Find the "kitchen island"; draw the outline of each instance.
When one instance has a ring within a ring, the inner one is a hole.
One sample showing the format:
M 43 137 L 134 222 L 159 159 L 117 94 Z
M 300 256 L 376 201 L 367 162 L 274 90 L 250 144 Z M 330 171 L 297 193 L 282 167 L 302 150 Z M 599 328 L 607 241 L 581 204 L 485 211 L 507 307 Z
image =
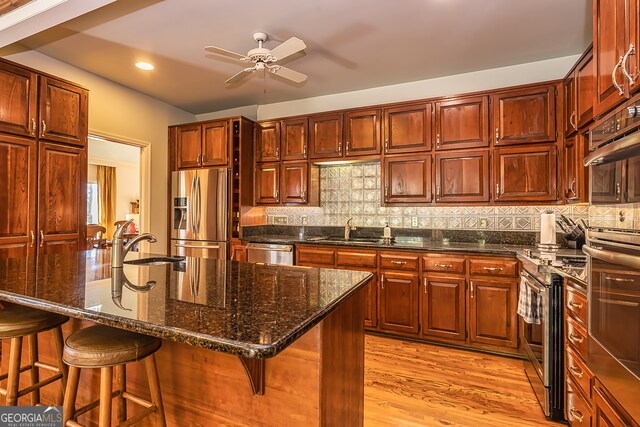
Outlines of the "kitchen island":
M 168 425 L 362 425 L 364 380 L 364 296 L 361 290 L 372 278 L 371 273 L 340 270 L 276 266 L 192 258 L 170 263 L 125 264 L 124 268 L 111 270 L 109 251 L 89 251 L 0 260 L 0 300 L 67 315 L 73 319 L 62 327 L 66 335 L 93 322 L 158 337 L 164 340 L 157 357 Z M 79 406 L 96 398 L 99 390 L 98 372 L 83 369 L 78 396 Z M 144 367 L 134 363 L 128 371 L 128 390 L 148 397 Z M 40 350 L 45 362 L 53 361 L 54 345 L 46 333 L 40 336 Z M 43 389 L 43 402 L 52 401 L 60 387 L 53 385 Z M 127 261 L 152 257 L 148 254 L 130 254 Z M 3 354 L 8 354 L 8 344 L 4 343 Z M 4 357 L 2 363 L 6 372 L 7 362 Z

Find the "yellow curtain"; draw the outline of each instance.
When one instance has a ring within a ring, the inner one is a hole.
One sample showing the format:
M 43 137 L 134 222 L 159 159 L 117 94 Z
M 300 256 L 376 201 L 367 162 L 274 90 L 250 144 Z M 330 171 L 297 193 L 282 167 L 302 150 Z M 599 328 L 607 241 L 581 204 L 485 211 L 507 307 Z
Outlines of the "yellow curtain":
M 98 196 L 98 209 L 99 223 L 106 228 L 106 238 L 110 240 L 113 238 L 113 234 L 115 230 L 116 212 L 116 168 L 107 166 L 97 165 L 97 172 Z

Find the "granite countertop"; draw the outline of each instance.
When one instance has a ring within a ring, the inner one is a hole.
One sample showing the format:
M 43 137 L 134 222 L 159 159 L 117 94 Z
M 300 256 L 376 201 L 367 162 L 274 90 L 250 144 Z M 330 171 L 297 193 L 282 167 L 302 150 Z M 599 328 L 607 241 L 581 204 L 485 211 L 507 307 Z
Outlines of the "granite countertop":
M 179 263 L 139 266 L 127 264 L 121 269 L 111 269 L 110 252 L 93 250 L 64 254 L 52 254 L 26 258 L 0 259 L 0 300 L 20 304 L 174 341 L 251 358 L 265 358 L 274 356 L 316 325 L 357 290 L 371 280 L 371 273 L 354 271 L 266 265 L 190 257 Z M 155 256 L 151 254 L 129 253 L 127 260 Z
M 258 235 L 241 239 L 246 242 L 261 243 L 292 244 L 310 244 L 326 246 L 347 246 L 357 248 L 391 249 L 448 252 L 471 252 L 485 254 L 507 255 L 516 256 L 519 251 L 534 248 L 531 246 L 525 245 L 503 244 L 488 244 L 453 242 L 445 243 L 427 238 L 423 237 L 397 237 L 390 243 L 385 243 L 382 239 L 372 242 L 344 241 L 332 241 L 320 240 L 316 237 L 303 237 L 287 235 Z

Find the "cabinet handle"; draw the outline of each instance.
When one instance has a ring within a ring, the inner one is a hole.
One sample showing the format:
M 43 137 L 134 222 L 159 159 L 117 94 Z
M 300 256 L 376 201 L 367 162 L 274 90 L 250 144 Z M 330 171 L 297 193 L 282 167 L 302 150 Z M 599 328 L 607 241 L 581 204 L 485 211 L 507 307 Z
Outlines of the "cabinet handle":
M 571 372 L 572 373 L 579 378 L 582 378 L 583 374 L 584 374 L 583 371 L 574 365 L 570 365 L 569 369 Z
M 571 342 L 575 342 L 579 344 L 583 342 L 584 341 L 584 337 L 570 333 L 568 336 L 568 337 Z
M 390 262 L 391 264 L 400 265 L 406 265 L 407 262 L 405 261 L 401 261 L 391 260 Z
M 32 118 L 31 121 L 31 135 L 36 136 L 36 131 L 37 123 L 35 119 L 36 118 Z
M 436 147 L 440 148 L 440 135 L 441 134 L 437 133 L 436 138 Z
M 40 137 L 44 137 L 46 132 L 46 124 L 45 120 L 42 120 L 42 125 Z
M 278 200 L 278 197 L 279 193 L 278 189 L 275 189 L 274 192 L 274 199 Z
M 40 230 L 39 235 L 40 233 L 40 245 L 38 246 L 43 247 L 44 245 L 44 234 L 43 230 Z
M 275 153 L 275 157 L 277 161 L 279 158 L 279 147 L 276 147 Z
M 575 190 L 576 180 L 576 178 L 573 178 L 572 182 L 570 183 L 569 190 L 571 194 L 575 197 L 577 196 L 577 194 Z
M 605 276 L 605 280 L 607 281 L 620 282 L 625 282 L 632 283 L 636 281 L 633 279 L 624 278 L 616 277 Z
M 474 283 L 472 282 L 470 282 L 470 298 L 473 299 L 474 297 Z
M 381 279 L 381 289 L 383 289 L 384 291 L 384 286 L 385 278 L 384 274 L 382 274 Z
M 500 135 L 500 131 L 498 127 L 495 130 L 495 144 L 498 144 L 499 142 Z
M 621 192 L 621 186 L 620 182 L 617 182 L 616 185 L 616 200 L 620 200 Z
M 629 86 L 631 86 L 635 83 L 635 79 L 638 75 L 633 76 L 628 72 L 627 67 L 627 61 L 630 55 L 635 54 L 635 44 L 631 43 L 628 50 L 625 54 L 623 58 L 622 69 L 623 75 L 627 78 Z
M 388 186 L 385 186 L 384 191 L 385 201 L 388 197 Z
M 32 229 L 30 232 L 30 247 L 34 247 L 35 241 L 36 240 L 35 233 Z
M 427 280 L 426 276 L 423 280 L 424 292 L 424 294 L 427 294 Z
M 619 95 L 623 95 L 624 94 L 624 90 L 622 86 L 617 82 L 616 75 L 616 70 L 622 65 L 624 58 L 624 56 L 620 56 L 619 61 L 614 67 L 611 76 L 613 85 L 615 86 L 619 93 Z
M 349 154 L 350 144 L 348 140 L 346 143 L 346 153 L 347 155 Z
M 453 265 L 449 264 L 443 264 L 435 263 L 434 265 L 435 267 L 446 268 L 453 268 Z
M 568 304 L 571 308 L 575 308 L 579 310 L 583 308 L 583 304 L 579 303 L 576 303 L 572 301 L 569 301 Z
M 576 131 L 577 129 L 576 122 L 575 124 L 574 118 L 576 115 L 576 111 L 574 110 L 570 116 L 569 121 L 570 124 Z
M 387 137 L 385 140 L 384 146 L 385 150 L 385 153 L 388 152 L 388 145 L 389 141 Z
M 307 158 L 307 147 L 306 142 L 303 147 L 303 154 L 304 158 Z
M 436 195 L 439 197 L 441 193 L 440 187 L 438 184 L 436 187 Z
M 304 190 L 301 191 L 301 196 L 302 200 L 306 200 L 306 191 Z
M 500 194 L 500 184 L 498 184 L 500 183 L 496 184 L 496 196 L 499 196 Z
M 582 423 L 584 418 L 582 413 L 574 408 L 571 408 L 569 412 L 570 412 L 570 415 L 574 418 L 580 423 Z
M 483 267 L 484 270 L 489 271 L 502 271 L 505 269 L 501 267 Z
M 338 153 L 341 154 L 342 152 L 342 142 L 340 141 L 338 145 Z

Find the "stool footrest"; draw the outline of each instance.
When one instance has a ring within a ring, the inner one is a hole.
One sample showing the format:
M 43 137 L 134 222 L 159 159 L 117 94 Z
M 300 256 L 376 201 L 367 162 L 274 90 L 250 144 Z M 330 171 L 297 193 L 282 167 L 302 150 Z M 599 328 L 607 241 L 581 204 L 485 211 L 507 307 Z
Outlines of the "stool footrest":
M 21 373 L 26 371 L 30 369 L 32 369 L 33 366 L 30 364 L 28 365 L 26 365 L 20 368 L 19 372 Z M 0 375 L 0 381 L 3 381 L 7 379 L 8 377 L 8 373 L 3 373 L 5 374 Z M 4 390 L 5 389 L 0 389 L 0 390 Z M 6 389 L 5 392 L 6 394 Z
M 76 418 L 85 413 L 99 406 L 101 400 L 97 399 L 79 408 L 75 410 L 74 418 Z M 117 390 L 112 392 L 111 397 L 112 399 L 116 397 L 120 396 L 121 392 L 120 390 Z
M 156 412 L 157 408 L 154 404 L 153 406 L 147 408 L 137 414 L 131 418 L 117 425 L 116 427 L 127 427 L 133 425 L 140 420 L 155 412 Z
M 63 377 L 64 376 L 60 373 L 52 376 L 30 386 L 18 392 L 18 397 L 21 397 L 32 392 L 32 391 L 37 390 Z
M 60 373 L 60 369 L 57 367 L 56 366 L 45 363 L 43 362 L 37 361 L 34 363 L 35 367 L 48 370 L 52 372 L 59 373 Z
M 85 427 L 83 426 L 77 422 L 73 420 L 68 420 L 65 425 L 65 427 Z
M 125 391 L 122 395 L 125 399 L 130 400 L 133 402 L 146 408 L 153 406 L 153 403 L 137 396 L 132 394 Z

